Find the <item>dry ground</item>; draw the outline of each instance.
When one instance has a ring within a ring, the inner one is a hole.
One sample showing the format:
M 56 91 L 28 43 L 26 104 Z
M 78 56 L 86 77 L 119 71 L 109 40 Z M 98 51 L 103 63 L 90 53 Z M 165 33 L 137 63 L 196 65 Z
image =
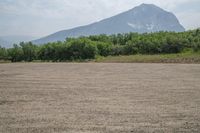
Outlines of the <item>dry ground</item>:
M 78 132 L 91 133 L 99 133 L 140 132 L 162 132 L 166 133 L 173 132 L 200 132 L 200 65 L 184 64 L 123 64 L 83 63 L 79 64 L 67 63 L 18 63 L 14 64 L 0 64 L 0 133 L 74 133 Z

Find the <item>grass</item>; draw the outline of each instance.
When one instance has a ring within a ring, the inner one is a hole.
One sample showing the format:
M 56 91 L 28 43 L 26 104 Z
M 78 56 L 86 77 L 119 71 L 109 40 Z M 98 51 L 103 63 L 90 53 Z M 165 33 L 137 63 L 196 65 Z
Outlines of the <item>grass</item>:
M 0 60 L 0 63 L 11 63 L 11 61 L 7 60 Z
M 200 52 L 193 52 L 189 50 L 190 51 L 184 51 L 183 53 L 173 54 L 166 54 L 148 55 L 143 55 L 139 54 L 135 55 L 119 56 L 107 56 L 109 57 L 96 56 L 96 58 L 94 59 L 82 60 L 64 61 L 60 61 L 63 62 L 70 62 L 79 63 L 86 62 L 111 63 L 185 63 L 196 64 L 200 64 Z M 55 61 L 49 61 L 35 60 L 31 62 L 35 62 L 33 63 L 57 62 Z M 0 60 L 0 63 L 11 63 L 11 61 L 7 60 Z
M 191 63 L 200 64 L 200 53 L 195 53 L 188 52 L 184 53 L 174 54 L 169 54 L 151 55 L 138 55 L 120 56 L 114 56 L 102 57 L 98 57 L 96 60 L 96 62 L 113 63 Z

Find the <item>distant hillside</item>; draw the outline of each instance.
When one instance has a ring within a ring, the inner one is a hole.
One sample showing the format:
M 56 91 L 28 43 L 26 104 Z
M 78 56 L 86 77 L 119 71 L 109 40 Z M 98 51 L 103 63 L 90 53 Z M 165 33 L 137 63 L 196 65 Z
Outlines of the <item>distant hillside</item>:
M 27 42 L 32 40 L 36 38 L 35 37 L 29 36 L 23 36 L 17 35 L 13 35 L 11 36 L 0 36 L 0 45 L 4 47 L 8 47 L 6 48 L 14 46 L 12 45 L 15 44 L 19 44 L 21 42 Z
M 11 47 L 12 43 L 9 42 L 4 40 L 1 38 L 0 39 L 0 46 L 3 47 L 7 47 L 5 48 L 10 47 Z
M 180 24 L 178 20 L 174 14 L 166 11 L 152 4 L 143 4 L 141 5 L 136 7 L 130 10 L 117 15 L 103 20 L 92 24 L 75 28 L 67 30 L 60 31 L 40 39 L 32 41 L 36 44 L 41 44 L 49 42 L 61 41 L 65 40 L 66 37 L 73 37 L 84 36 L 102 34 L 114 34 L 119 33 L 136 32 L 141 33 L 148 32 L 167 31 L 171 31 L 180 32 L 185 31 L 184 27 Z

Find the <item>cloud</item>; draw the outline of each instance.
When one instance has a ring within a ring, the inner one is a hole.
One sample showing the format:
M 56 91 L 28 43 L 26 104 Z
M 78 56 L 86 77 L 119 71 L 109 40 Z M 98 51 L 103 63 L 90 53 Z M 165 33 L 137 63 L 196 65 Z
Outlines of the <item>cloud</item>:
M 164 2 L 161 0 L 107 0 L 45 0 L 0 0 L 0 15 L 1 19 L 0 24 L 0 35 L 7 34 L 29 34 L 33 36 L 42 36 L 47 35 L 56 31 L 70 28 L 91 23 L 117 14 L 132 8 L 142 3 L 152 3 L 157 5 L 166 10 L 174 13 L 178 17 L 180 21 L 187 29 L 199 27 L 200 21 L 198 20 L 200 12 L 200 8 L 196 5 L 200 5 L 200 0 L 168 0 Z

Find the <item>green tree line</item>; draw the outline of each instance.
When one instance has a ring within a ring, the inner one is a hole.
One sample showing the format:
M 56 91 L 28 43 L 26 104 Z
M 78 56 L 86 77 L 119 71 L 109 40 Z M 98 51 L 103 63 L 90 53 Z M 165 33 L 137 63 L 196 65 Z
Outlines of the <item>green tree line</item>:
M 196 52 L 200 51 L 200 29 L 195 30 L 177 33 L 173 32 L 167 32 L 147 33 L 141 34 L 135 33 L 131 33 L 112 35 L 94 35 L 86 37 L 72 38 L 68 38 L 63 42 L 57 42 L 49 43 L 41 45 L 35 45 L 30 42 L 26 43 L 22 42 L 18 45 L 14 44 L 12 48 L 4 48 L 0 46 L 0 60 L 9 60 L 13 62 L 23 61 L 27 61 L 29 62 L 34 60 L 51 61 L 58 61 L 94 59 L 97 56 L 106 56 L 113 55 L 111 56 L 123 55 L 146 54 L 160 54 L 179 53 L 183 52 L 186 48 Z

